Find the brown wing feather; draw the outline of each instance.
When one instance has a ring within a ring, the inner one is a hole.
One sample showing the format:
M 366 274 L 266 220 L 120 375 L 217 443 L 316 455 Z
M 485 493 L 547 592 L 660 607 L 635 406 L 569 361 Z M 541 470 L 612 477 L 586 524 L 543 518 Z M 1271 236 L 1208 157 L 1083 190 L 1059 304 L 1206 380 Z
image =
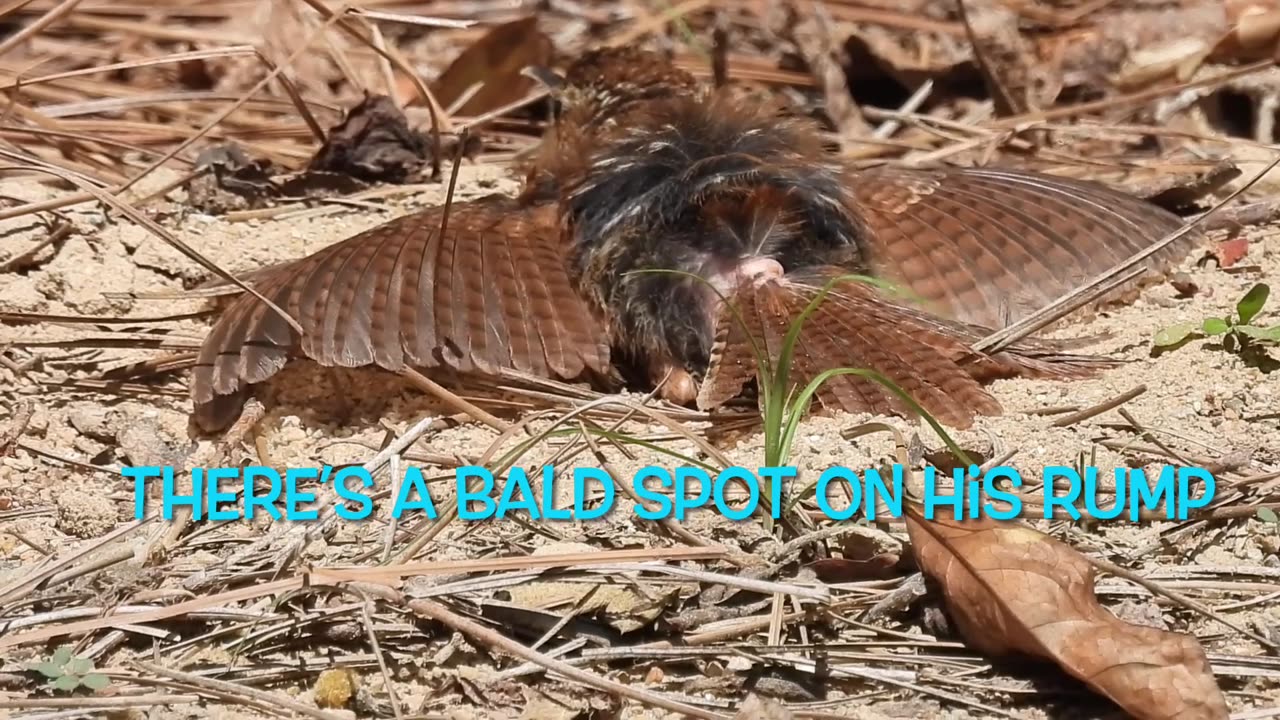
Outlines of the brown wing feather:
M 1001 406 L 979 383 L 1002 377 L 1080 377 L 1113 363 L 1104 359 L 1063 353 L 1057 344 L 1047 341 L 1026 341 L 993 356 L 973 354 L 968 346 L 990 332 L 986 328 L 945 320 L 891 298 L 872 286 L 853 280 L 840 282 L 805 321 L 795 346 L 789 381 L 801 387 L 827 370 L 846 367 L 870 370 L 893 382 L 940 421 L 960 429 L 971 425 L 975 415 L 999 415 Z M 723 307 L 718 318 L 712 360 L 698 397 L 699 407 L 714 408 L 739 394 L 747 382 L 757 376 L 756 362 L 747 332 L 770 358 L 777 359 L 788 327 L 839 270 L 819 268 L 790 273 L 782 280 L 740 287 L 728 301 L 739 309 L 740 322 Z M 846 374 L 830 379 L 817 395 L 822 404 L 852 412 L 913 414 L 899 396 L 871 378 Z
M 438 237 L 442 208 L 435 208 L 395 220 L 256 277 L 256 287 L 297 319 L 304 332 L 299 339 L 284 320 L 251 295 L 242 295 L 218 319 L 200 350 L 190 390 L 202 425 L 212 430 L 232 421 L 239 405 L 226 398 L 239 396 L 247 386 L 270 378 L 296 350 L 323 365 L 355 367 L 373 364 L 397 372 L 407 363 L 424 369 L 446 365 L 455 369 L 494 372 L 510 369 L 561 379 L 575 379 L 587 371 L 607 373 L 610 355 L 601 329 L 583 301 L 572 290 L 561 254 L 553 211 L 522 206 L 510 199 L 496 196 L 452 206 L 446 237 Z
M 1180 227 L 1180 219 L 1157 206 L 1096 183 L 1010 170 L 988 169 L 919 170 L 882 168 L 852 175 L 849 184 L 870 234 L 865 246 L 870 272 L 901 283 L 926 301 L 927 306 L 948 317 L 996 328 L 1015 322 Z M 1149 277 L 1159 275 L 1181 260 L 1202 237 L 1193 231 L 1145 262 Z

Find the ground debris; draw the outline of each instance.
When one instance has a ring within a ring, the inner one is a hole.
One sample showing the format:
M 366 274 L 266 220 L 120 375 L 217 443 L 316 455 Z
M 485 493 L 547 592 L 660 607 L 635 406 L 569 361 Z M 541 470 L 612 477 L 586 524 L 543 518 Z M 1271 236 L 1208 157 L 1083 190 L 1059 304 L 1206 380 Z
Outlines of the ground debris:
M 0 657 L 31 658 L 68 644 L 112 674 L 112 694 L 51 697 L 13 661 L 0 676 L 10 705 L 58 700 L 140 704 L 124 712 L 161 718 L 438 717 L 478 720 L 671 720 L 659 702 L 677 703 L 719 720 L 791 720 L 794 716 L 1028 718 L 1110 707 L 1050 666 L 994 665 L 982 641 L 1032 640 L 1016 610 L 1085 607 L 1101 632 L 1196 637 L 1214 663 L 1198 679 L 1222 685 L 1232 713 L 1266 712 L 1278 678 L 1273 653 L 1277 615 L 1280 405 L 1274 374 L 1196 340 L 1157 358 L 1151 339 L 1165 327 L 1231 313 L 1244 288 L 1280 272 L 1275 173 L 1209 222 L 1214 244 L 1174 278 L 1093 319 L 1087 347 L 1123 361 L 1089 382 L 998 380 L 991 388 L 1007 411 L 953 437 L 975 464 L 1006 463 L 1033 478 L 1043 466 L 1154 467 L 1179 456 L 1218 472 L 1222 501 L 1211 518 L 1181 522 L 1029 521 L 1056 541 L 1160 583 L 1167 595 L 1109 573 L 1085 591 L 1047 583 L 988 622 L 993 582 L 963 562 L 1039 546 L 1025 541 L 951 553 L 947 573 L 913 556 L 941 541 L 911 541 L 902 522 L 831 521 L 816 509 L 813 482 L 829 466 L 881 467 L 897 448 L 888 431 L 925 435 L 907 464 L 950 472 L 966 467 L 926 425 L 842 415 L 805 420 L 795 432 L 793 516 L 774 530 L 697 509 L 676 529 L 637 518 L 624 503 L 598 522 L 391 517 L 383 500 L 366 521 L 338 523 L 295 547 L 267 541 L 294 528 L 261 512 L 250 522 L 135 523 L 132 489 L 121 466 L 339 468 L 363 464 L 421 421 L 428 427 L 397 462 L 421 468 L 434 493 L 460 464 L 591 465 L 580 429 L 621 473 L 693 461 L 759 467 L 765 448 L 757 429 L 729 426 L 737 443 L 721 443 L 708 417 L 556 383 L 458 381 L 466 397 L 490 411 L 544 412 L 515 438 L 466 424 L 389 373 L 291 366 L 225 448 L 187 435 L 186 361 L 167 359 L 148 374 L 99 374 L 192 349 L 208 328 L 204 301 L 167 300 L 208 273 L 92 198 L 20 177 L 0 182 L 0 313 L 49 313 L 0 326 Z M 177 155 L 118 195 L 236 277 L 299 257 L 446 196 L 433 167 L 463 157 L 454 201 L 520 190 L 514 167 L 553 123 L 562 98 L 533 98 L 526 65 L 562 65 L 586 46 L 627 43 L 668 52 L 701 78 L 719 61 L 734 91 L 828 123 L 823 141 L 860 165 L 1024 167 L 1116 185 L 1190 218 L 1208 209 L 1271 160 L 1280 68 L 1247 69 L 1276 57 L 1275 0 L 965 0 L 968 28 L 955 0 L 776 3 L 620 2 L 368 4 L 332 18 L 305 0 L 80 4 L 9 48 L 7 148 L 112 189 L 175 147 Z M 472 635 L 410 611 L 416 602 L 441 606 L 498 636 Z M 1054 424 L 1142 383 L 1143 396 L 1064 428 Z M 6 22 L 30 28 L 59 2 L 14 3 Z M 556 437 L 522 445 L 563 414 L 610 400 L 558 427 Z M 335 506 L 333 486 L 303 478 L 300 488 Z M 395 482 L 387 465 L 374 474 L 375 491 L 390 495 Z M 206 122 L 241 98 L 246 102 L 202 135 Z M 947 593 L 959 597 L 959 617 L 942 615 Z M 435 122 L 420 87 L 438 93 Z M 845 432 L 862 423 L 882 428 L 855 438 Z M 637 407 L 673 422 L 652 424 Z
M 423 172 L 429 167 L 431 156 L 431 141 L 427 134 L 409 127 L 404 114 L 388 96 L 370 94 L 350 110 L 341 123 L 330 130 L 327 139 L 308 164 L 308 170 L 343 174 L 367 182 L 412 182 L 424 179 Z

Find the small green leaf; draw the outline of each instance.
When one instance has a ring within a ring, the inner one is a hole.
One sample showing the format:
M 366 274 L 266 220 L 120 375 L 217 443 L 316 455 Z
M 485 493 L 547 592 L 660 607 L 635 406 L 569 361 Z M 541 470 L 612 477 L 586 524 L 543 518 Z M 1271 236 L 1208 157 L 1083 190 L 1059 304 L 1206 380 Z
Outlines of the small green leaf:
M 50 661 L 44 661 L 46 662 L 36 663 L 29 666 L 30 669 L 35 671 L 50 679 L 58 678 L 64 674 L 62 665 L 57 664 Z
M 98 673 L 91 673 L 84 676 L 81 681 L 82 685 L 91 690 L 96 691 L 103 689 L 110 685 L 110 679 L 105 675 Z
M 1158 347 L 1164 347 L 1176 345 L 1184 340 L 1194 331 L 1195 327 L 1193 323 L 1180 323 L 1164 328 L 1157 332 L 1154 338 L 1154 344 Z
M 1237 308 L 1240 324 L 1247 325 L 1263 308 L 1269 295 L 1269 288 L 1266 284 L 1260 283 L 1253 286 L 1237 304 Z
M 72 647 L 69 645 L 65 645 L 58 648 L 53 654 L 50 661 L 58 665 L 64 665 L 72 658 L 73 654 Z
M 1269 508 L 1264 507 L 1258 509 L 1256 512 L 1257 517 L 1262 521 L 1273 524 L 1280 524 L 1280 516 L 1277 516 L 1276 512 Z
M 1211 317 L 1204 320 L 1202 326 L 1202 331 L 1208 335 L 1221 335 L 1227 332 L 1230 328 L 1229 322 L 1221 318 Z
M 83 675 L 94 670 L 94 664 L 91 659 L 83 658 L 73 658 L 66 666 L 66 670 L 71 673 L 78 675 Z
M 1280 325 L 1264 328 L 1250 325 L 1237 328 L 1240 333 L 1257 340 L 1280 343 Z
M 61 691 L 68 692 L 75 690 L 79 686 L 80 678 L 75 675 L 63 675 L 55 680 L 53 683 L 54 688 Z

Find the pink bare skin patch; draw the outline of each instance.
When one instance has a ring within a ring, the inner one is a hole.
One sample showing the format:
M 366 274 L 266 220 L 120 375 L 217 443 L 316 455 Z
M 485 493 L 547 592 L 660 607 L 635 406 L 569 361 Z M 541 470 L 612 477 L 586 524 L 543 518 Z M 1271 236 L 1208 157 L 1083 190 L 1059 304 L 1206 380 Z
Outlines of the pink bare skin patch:
M 655 385 L 662 383 L 658 388 L 658 396 L 677 405 L 687 405 L 693 402 L 697 395 L 698 389 L 697 384 L 691 374 L 686 370 L 676 366 L 672 361 L 659 361 L 650 364 L 649 369 L 650 382 Z
M 752 257 L 733 265 L 728 271 L 714 274 L 708 280 L 722 296 L 730 297 L 739 286 L 745 283 L 751 283 L 758 286 L 773 280 L 782 279 L 784 272 L 782 266 L 775 259 L 768 257 Z
M 766 283 L 781 279 L 784 274 L 781 264 L 769 257 L 752 257 L 731 265 L 724 271 L 712 273 L 707 279 L 711 287 L 703 286 L 705 293 L 705 315 L 709 323 L 714 323 L 722 297 L 731 298 L 743 284 L 751 284 L 757 287 Z M 698 391 L 697 383 L 689 372 L 670 359 L 654 358 L 649 365 L 649 380 L 656 386 L 661 385 L 658 389 L 658 395 L 664 399 L 679 405 L 688 405 L 696 399 Z

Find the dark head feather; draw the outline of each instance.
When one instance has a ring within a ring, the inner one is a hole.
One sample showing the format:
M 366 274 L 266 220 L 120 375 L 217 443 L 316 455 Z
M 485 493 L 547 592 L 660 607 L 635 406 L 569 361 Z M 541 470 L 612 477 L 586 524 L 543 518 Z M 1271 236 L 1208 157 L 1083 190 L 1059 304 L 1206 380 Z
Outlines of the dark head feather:
M 720 94 L 704 99 L 682 95 L 637 106 L 605 141 L 582 144 L 578 170 L 562 177 L 561 215 L 570 251 L 571 271 L 581 292 L 615 320 L 615 340 L 637 354 L 668 355 L 690 370 L 700 370 L 710 353 L 714 296 L 699 282 L 668 274 L 631 274 L 637 270 L 674 269 L 708 278 L 729 274 L 744 261 L 759 257 L 775 258 L 785 269 L 856 260 L 862 229 L 850 207 L 842 168 L 827 155 L 806 121 L 782 119 L 768 111 Z

